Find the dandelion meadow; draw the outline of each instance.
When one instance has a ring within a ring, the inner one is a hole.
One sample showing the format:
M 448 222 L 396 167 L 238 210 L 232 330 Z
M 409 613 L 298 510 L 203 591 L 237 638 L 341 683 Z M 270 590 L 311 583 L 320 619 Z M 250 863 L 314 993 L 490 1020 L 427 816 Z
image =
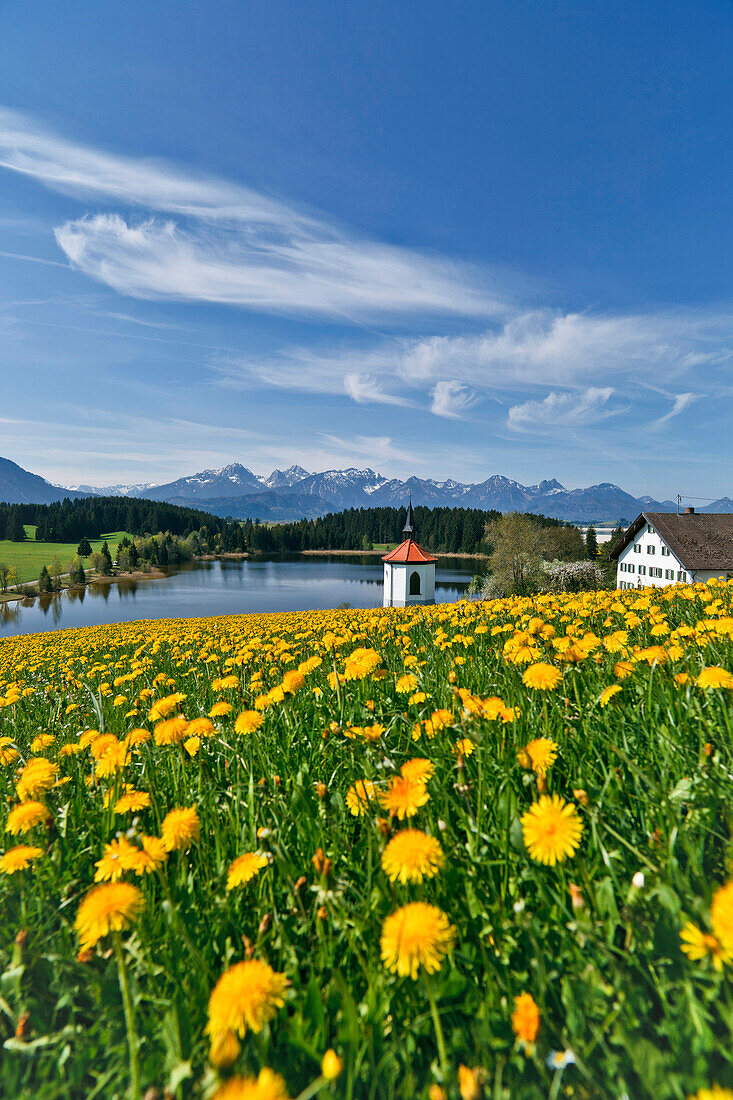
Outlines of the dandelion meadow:
M 417 608 L 134 623 L 12 639 L 0 645 L 0 1041 L 0 1094 L 9 1097 L 157 1097 L 280 1100 L 307 1096 L 473 1098 L 733 1097 L 733 891 L 731 825 L 733 810 L 733 583 L 710 584 L 642 592 L 599 592 Z

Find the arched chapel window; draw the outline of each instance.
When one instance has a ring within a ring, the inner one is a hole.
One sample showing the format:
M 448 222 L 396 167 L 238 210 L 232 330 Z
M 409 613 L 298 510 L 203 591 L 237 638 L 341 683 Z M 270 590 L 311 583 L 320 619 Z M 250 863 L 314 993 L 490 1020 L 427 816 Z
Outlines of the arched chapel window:
M 409 594 L 412 596 L 421 594 L 420 581 L 420 576 L 418 571 L 413 571 L 410 577 L 410 583 Z

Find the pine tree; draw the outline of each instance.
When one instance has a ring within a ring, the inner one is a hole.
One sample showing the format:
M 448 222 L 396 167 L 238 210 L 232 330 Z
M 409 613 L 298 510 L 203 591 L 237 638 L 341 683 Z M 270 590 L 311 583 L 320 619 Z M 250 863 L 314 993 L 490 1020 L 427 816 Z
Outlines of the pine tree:
M 593 526 L 589 526 L 586 533 L 585 541 L 588 558 L 591 560 L 595 560 L 598 556 L 598 544 L 596 532 Z
M 19 542 L 25 541 L 26 535 L 19 508 L 17 505 L 11 508 L 8 524 L 6 536 L 10 541 Z
M 41 570 L 38 582 L 38 587 L 39 593 L 48 593 L 52 591 L 52 579 L 46 566 L 44 565 Z
M 83 538 L 79 544 L 77 551 L 77 555 L 81 558 L 89 557 L 92 552 L 91 544 L 87 538 Z

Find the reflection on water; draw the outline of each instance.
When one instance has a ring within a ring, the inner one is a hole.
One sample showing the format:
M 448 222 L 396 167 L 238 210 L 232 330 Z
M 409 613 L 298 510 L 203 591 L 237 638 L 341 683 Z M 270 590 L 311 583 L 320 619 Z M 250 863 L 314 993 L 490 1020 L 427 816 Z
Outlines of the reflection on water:
M 196 563 L 171 572 L 165 579 L 123 579 L 113 584 L 97 583 L 58 594 L 0 604 L 0 637 L 23 633 L 134 620 L 335 608 L 344 604 L 364 608 L 380 606 L 382 595 L 382 562 L 376 557 L 334 557 L 264 556 L 249 560 Z M 476 569 L 474 562 L 443 558 L 436 569 L 436 602 L 450 602 L 461 598 Z

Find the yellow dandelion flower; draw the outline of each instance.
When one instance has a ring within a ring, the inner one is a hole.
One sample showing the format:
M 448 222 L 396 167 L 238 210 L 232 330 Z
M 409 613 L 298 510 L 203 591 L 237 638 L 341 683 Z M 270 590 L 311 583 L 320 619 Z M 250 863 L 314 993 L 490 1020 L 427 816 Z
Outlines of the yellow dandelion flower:
M 435 766 L 431 761 L 424 758 L 413 758 L 403 763 L 400 769 L 401 775 L 405 778 L 419 781 L 425 783 L 432 777 L 435 771 Z
M 37 753 L 42 752 L 44 748 L 46 748 L 54 743 L 55 737 L 49 734 L 40 734 L 33 739 L 30 746 L 33 753 Z
M 207 714 L 211 718 L 222 717 L 228 715 L 234 709 L 230 703 L 224 701 L 215 703 Z
M 344 675 L 346 680 L 362 679 L 373 673 L 381 664 L 381 655 L 372 649 L 358 648 L 345 660 Z
M 558 686 L 562 678 L 562 674 L 555 666 L 544 663 L 538 663 L 531 665 L 525 669 L 522 678 L 524 685 L 534 690 L 551 690 Z
M 515 1008 L 511 1018 L 512 1030 L 520 1041 L 528 1044 L 535 1042 L 539 1030 L 540 1020 L 539 1009 L 530 993 L 525 992 L 515 997 Z
M 257 710 L 248 710 L 240 713 L 235 720 L 235 733 L 245 735 L 255 732 L 262 724 L 264 720 L 263 714 Z
M 136 921 L 144 906 L 143 895 L 137 886 L 120 881 L 119 883 L 108 883 L 92 888 L 82 901 L 74 925 L 79 938 L 82 950 L 89 950 L 95 946 L 98 941 L 111 932 L 123 931 Z
M 28 760 L 21 772 L 16 785 L 16 792 L 21 801 L 33 800 L 46 793 L 54 786 L 58 773 L 58 769 L 55 764 L 43 757 L 35 757 Z
M 201 738 L 194 736 L 186 739 L 183 744 L 184 749 L 191 758 L 195 757 L 201 746 Z
M 142 835 L 140 839 L 142 845 L 140 849 L 134 849 L 134 854 L 129 855 L 129 867 L 139 876 L 152 873 L 160 868 L 169 857 L 162 839 L 156 836 Z
M 5 852 L 0 859 L 0 873 L 11 875 L 19 871 L 27 869 L 33 860 L 39 858 L 43 855 L 43 849 L 36 847 L 24 845 L 19 845 Z
M 188 723 L 186 733 L 188 737 L 206 738 L 215 736 L 216 730 L 209 717 L 201 716 Z
M 415 690 L 418 686 L 419 680 L 412 674 L 405 674 L 396 681 L 395 688 L 396 692 L 402 694 L 409 694 Z
M 689 921 L 679 934 L 682 941 L 681 950 L 692 961 L 699 961 L 710 958 L 716 971 L 722 971 L 724 964 L 732 961 L 731 953 L 725 950 L 718 939 L 714 936 L 699 929 Z
M 703 688 L 718 688 L 733 689 L 733 675 L 726 670 L 718 666 L 711 666 L 703 669 L 698 676 L 696 682 L 697 686 Z
M 137 850 L 125 837 L 118 837 L 106 844 L 102 857 L 95 864 L 96 870 L 94 878 L 94 882 L 116 882 L 121 878 L 125 871 L 132 869 Z
M 186 694 L 178 692 L 160 699 L 149 709 L 148 718 L 151 722 L 166 718 L 173 713 L 186 698 Z
M 601 707 L 606 707 L 614 696 L 622 691 L 621 685 L 613 684 L 605 688 L 601 693 L 599 699 L 599 703 Z
M 455 935 L 455 930 L 442 910 L 425 902 L 415 902 L 402 907 L 390 915 L 384 922 L 380 944 L 382 961 L 388 970 L 401 976 L 417 979 L 420 967 L 430 974 L 440 969 L 444 957 L 451 949 Z
M 220 977 L 210 997 L 206 1033 L 213 1038 L 225 1032 L 232 1032 L 242 1038 L 248 1029 L 256 1033 L 261 1031 L 265 1023 L 274 1016 L 278 1008 L 282 1007 L 287 983 L 286 976 L 273 970 L 268 964 L 257 959 L 253 959 L 236 964 Z
M 354 816 L 363 816 L 367 811 L 369 802 L 374 800 L 377 796 L 377 788 L 375 783 L 369 780 L 360 780 L 350 786 L 345 801 L 350 813 Z
M 425 783 L 421 780 L 401 775 L 392 778 L 387 788 L 379 793 L 379 799 L 383 807 L 390 815 L 395 816 L 400 820 L 414 816 L 420 807 L 426 804 L 429 800 L 429 795 Z
M 713 932 L 725 950 L 733 953 L 733 880 L 718 889 L 713 896 L 711 905 L 710 916 Z
M 162 823 L 161 832 L 164 845 L 168 852 L 176 850 L 186 851 L 192 844 L 198 841 L 200 833 L 200 824 L 197 812 L 195 807 L 175 808 L 167 814 Z
M 566 802 L 558 795 L 542 795 L 521 818 L 524 842 L 531 857 L 544 864 L 552 866 L 568 857 L 572 857 L 580 843 L 583 827 L 574 805 Z
M 113 812 L 116 816 L 131 812 L 135 813 L 140 812 L 151 806 L 151 799 L 149 793 L 134 790 L 130 790 L 121 796 L 115 803 L 113 807 Z
M 153 732 L 156 745 L 161 746 L 166 746 L 181 743 L 187 734 L 188 726 L 188 721 L 181 715 L 158 721 Z
M 51 819 L 51 814 L 43 803 L 36 801 L 26 801 L 15 807 L 9 812 L 6 824 L 5 831 L 15 835 L 24 834 L 39 826 L 47 824 Z
M 517 751 L 517 758 L 520 765 L 526 769 L 531 770 L 538 776 L 544 777 L 557 758 L 558 746 L 554 741 L 548 738 L 540 738 L 532 741 L 524 748 Z
M 231 1077 L 218 1087 L 212 1096 L 210 1100 L 290 1100 L 284 1078 L 265 1067 L 260 1072 L 257 1078 L 249 1076 L 245 1077 L 235 1076 Z
M 11 737 L 4 736 L 0 738 L 0 765 L 5 767 L 13 764 L 19 757 L 19 753 Z
M 269 860 L 265 854 L 254 852 L 246 852 L 235 859 L 229 866 L 227 878 L 227 891 L 230 891 L 236 887 L 248 883 L 257 875 L 262 868 L 268 866 Z
M 689 1100 L 733 1100 L 733 1090 L 716 1085 L 712 1085 L 709 1087 L 701 1088 L 694 1094 L 690 1095 Z
M 405 884 L 409 882 L 422 882 L 424 878 L 432 878 L 442 869 L 445 860 L 444 853 L 438 840 L 419 830 L 408 829 L 396 834 L 387 845 L 382 855 L 382 866 L 390 881 Z

